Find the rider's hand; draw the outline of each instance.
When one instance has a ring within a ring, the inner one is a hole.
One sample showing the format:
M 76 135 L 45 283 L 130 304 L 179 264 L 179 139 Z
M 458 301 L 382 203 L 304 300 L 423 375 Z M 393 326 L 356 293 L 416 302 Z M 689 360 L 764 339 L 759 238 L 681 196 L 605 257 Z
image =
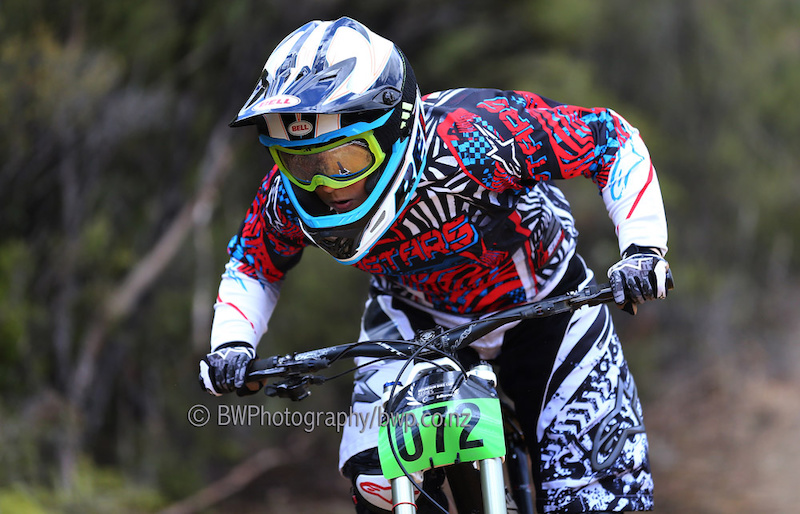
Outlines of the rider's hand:
M 248 365 L 257 355 L 252 345 L 242 342 L 233 342 L 222 345 L 202 359 L 200 363 L 200 373 L 199 378 L 201 387 L 213 395 L 217 396 L 235 391 L 240 396 L 252 394 L 260 390 L 260 384 L 245 384 L 246 373 Z
M 650 300 L 666 298 L 668 290 L 672 288 L 672 278 L 668 262 L 661 256 L 659 251 L 651 248 L 645 248 L 632 245 L 626 251 L 622 259 L 607 271 L 615 301 L 622 309 L 631 314 L 636 314 L 637 304 Z

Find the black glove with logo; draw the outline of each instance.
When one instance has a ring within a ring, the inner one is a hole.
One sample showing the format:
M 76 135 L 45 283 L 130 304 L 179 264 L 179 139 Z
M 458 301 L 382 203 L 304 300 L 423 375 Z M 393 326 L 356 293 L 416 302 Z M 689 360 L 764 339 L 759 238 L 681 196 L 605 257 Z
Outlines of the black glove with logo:
M 614 300 L 622 309 L 631 314 L 636 314 L 637 305 L 649 300 L 666 298 L 668 290 L 673 288 L 673 281 L 668 262 L 663 258 L 658 250 L 632 245 L 625 251 L 622 259 L 608 270 L 608 276 L 614 296 Z
M 245 381 L 248 364 L 257 357 L 253 346 L 244 342 L 231 342 L 219 346 L 215 351 L 208 354 L 200 362 L 200 373 L 199 378 L 201 387 L 212 395 L 219 396 L 225 393 L 236 392 L 239 396 L 243 396 L 256 393 L 260 388 L 260 384 L 254 390 L 247 386 Z M 250 387 L 256 387 L 255 383 Z

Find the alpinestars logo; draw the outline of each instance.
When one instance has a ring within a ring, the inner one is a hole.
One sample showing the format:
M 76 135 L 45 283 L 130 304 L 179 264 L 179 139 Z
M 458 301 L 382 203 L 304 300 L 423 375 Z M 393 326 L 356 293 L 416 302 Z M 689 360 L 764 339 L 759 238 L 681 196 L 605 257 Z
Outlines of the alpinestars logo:
M 412 268 L 417 264 L 427 264 L 441 261 L 454 254 L 458 254 L 478 242 L 478 234 L 465 215 L 446 222 L 440 229 L 433 229 L 397 245 L 386 244 L 387 250 L 382 250 L 380 242 L 370 254 L 358 264 L 359 268 L 371 273 L 389 273 L 406 270 Z
M 617 460 L 629 438 L 639 433 L 643 433 L 645 429 L 642 419 L 638 411 L 639 405 L 638 393 L 634 381 L 628 374 L 626 378 L 620 377 L 617 389 L 615 406 L 599 424 L 593 440 L 591 458 L 592 468 L 597 471 L 605 469 L 613 465 Z

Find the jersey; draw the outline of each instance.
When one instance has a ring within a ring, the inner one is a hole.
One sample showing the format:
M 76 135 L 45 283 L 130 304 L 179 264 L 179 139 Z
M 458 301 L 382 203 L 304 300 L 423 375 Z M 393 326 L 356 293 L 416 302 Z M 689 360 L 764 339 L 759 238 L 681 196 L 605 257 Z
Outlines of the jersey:
M 421 309 L 457 320 L 473 318 L 544 297 L 555 287 L 575 253 L 578 233 L 567 201 L 555 181 L 583 176 L 596 184 L 615 228 L 621 252 L 631 244 L 666 249 L 666 221 L 656 173 L 638 131 L 611 109 L 569 106 L 529 92 L 482 89 L 457 89 L 428 94 L 423 100 L 427 152 L 426 165 L 411 199 L 394 224 L 354 266 L 370 274 L 374 288 Z M 265 177 L 239 231 L 228 244 L 230 259 L 221 283 L 212 332 L 212 348 L 229 341 L 247 341 L 255 346 L 265 331 L 283 280 L 311 241 L 305 238 L 277 168 L 273 168 Z

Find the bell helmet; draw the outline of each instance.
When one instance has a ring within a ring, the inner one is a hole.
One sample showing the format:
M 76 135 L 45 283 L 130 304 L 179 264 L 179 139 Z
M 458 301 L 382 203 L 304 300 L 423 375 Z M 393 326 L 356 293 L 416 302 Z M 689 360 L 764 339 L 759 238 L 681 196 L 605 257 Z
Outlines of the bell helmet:
M 257 125 L 260 143 L 270 148 L 277 161 L 276 147 L 291 153 L 311 152 L 368 134 L 373 154 L 381 154 L 364 179 L 368 194 L 367 199 L 352 211 L 334 212 L 312 192 L 317 182 L 310 180 L 304 187 L 279 164 L 281 179 L 290 201 L 297 212 L 303 232 L 318 246 L 342 263 L 353 264 L 359 261 L 391 226 L 409 202 L 424 168 L 427 149 L 420 95 L 412 68 L 398 47 L 353 19 L 344 17 L 334 21 L 311 21 L 287 36 L 269 56 L 253 93 L 230 126 Z

